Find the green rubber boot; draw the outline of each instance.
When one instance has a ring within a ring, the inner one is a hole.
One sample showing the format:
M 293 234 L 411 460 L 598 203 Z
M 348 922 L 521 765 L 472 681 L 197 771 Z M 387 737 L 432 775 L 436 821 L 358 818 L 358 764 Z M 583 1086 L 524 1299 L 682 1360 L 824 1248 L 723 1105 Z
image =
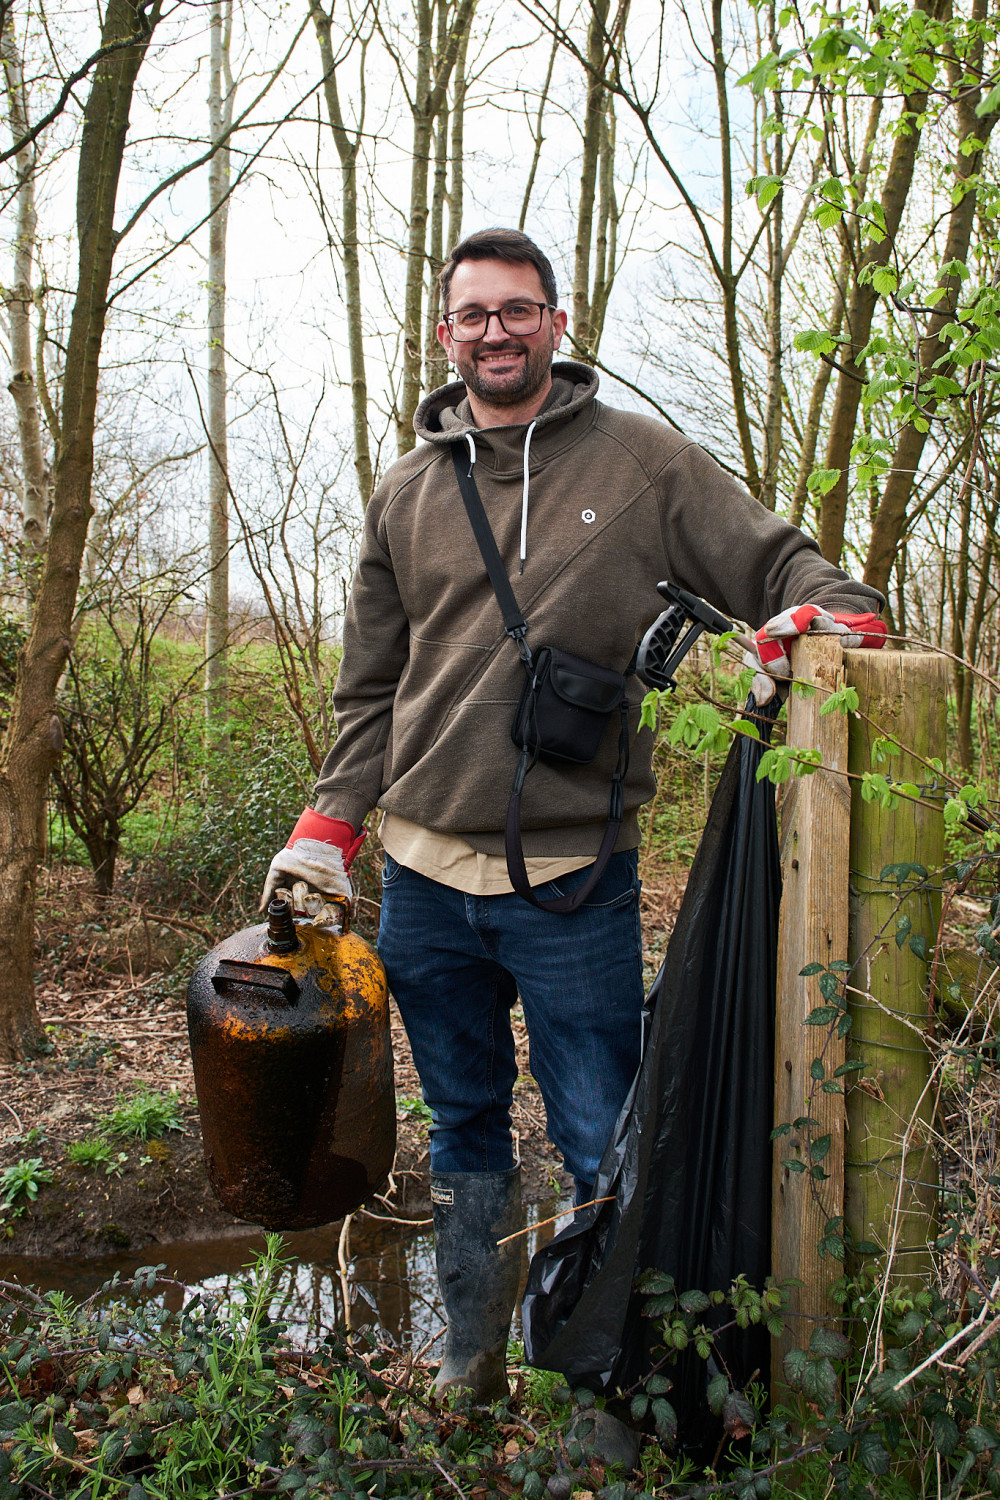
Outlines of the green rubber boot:
M 448 1392 L 468 1388 L 477 1402 L 488 1403 L 509 1397 L 506 1369 L 507 1340 L 519 1286 L 520 1242 L 497 1247 L 497 1241 L 521 1229 L 520 1168 L 504 1172 L 462 1173 L 431 1173 L 431 1183 L 438 1281 L 447 1322 L 445 1350 L 431 1393 L 439 1400 Z

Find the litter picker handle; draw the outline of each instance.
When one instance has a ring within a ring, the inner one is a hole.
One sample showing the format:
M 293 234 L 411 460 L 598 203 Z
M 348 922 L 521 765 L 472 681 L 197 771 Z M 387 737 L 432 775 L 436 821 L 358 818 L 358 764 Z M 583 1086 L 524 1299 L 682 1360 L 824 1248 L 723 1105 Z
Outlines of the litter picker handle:
M 662 581 L 657 586 L 658 592 L 669 601 L 669 606 L 646 632 L 637 650 L 634 671 L 647 686 L 659 691 L 673 691 L 677 687 L 673 674 L 703 631 L 719 634 L 733 630 L 733 623 L 705 601 L 669 581 Z

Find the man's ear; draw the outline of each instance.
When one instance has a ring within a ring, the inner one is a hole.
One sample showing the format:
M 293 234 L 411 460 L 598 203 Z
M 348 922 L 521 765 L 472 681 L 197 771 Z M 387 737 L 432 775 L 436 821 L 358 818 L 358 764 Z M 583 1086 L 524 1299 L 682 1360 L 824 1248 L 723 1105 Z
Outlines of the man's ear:
M 554 350 L 558 350 L 568 324 L 568 314 L 561 308 L 557 308 L 552 314 L 553 336 L 553 344 Z
M 437 324 L 436 334 L 439 342 L 445 350 L 450 361 L 454 363 L 453 357 L 452 342 L 448 330 L 447 324 L 443 321 Z

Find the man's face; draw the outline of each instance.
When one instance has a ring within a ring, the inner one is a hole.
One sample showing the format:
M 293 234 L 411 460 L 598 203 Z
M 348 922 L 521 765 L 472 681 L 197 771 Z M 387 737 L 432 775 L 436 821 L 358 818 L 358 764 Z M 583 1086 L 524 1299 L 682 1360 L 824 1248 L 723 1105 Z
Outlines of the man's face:
M 498 317 L 491 318 L 482 337 L 474 341 L 455 341 L 443 320 L 438 326 L 438 337 L 471 393 L 491 407 L 518 407 L 547 388 L 552 355 L 559 346 L 567 321 L 566 312 L 544 310 L 537 334 L 512 336 L 501 327 Z M 495 309 L 519 302 L 545 303 L 546 297 L 536 268 L 529 263 L 508 263 L 497 260 L 466 260 L 455 268 L 450 286 L 448 312 L 455 312 L 468 307 Z

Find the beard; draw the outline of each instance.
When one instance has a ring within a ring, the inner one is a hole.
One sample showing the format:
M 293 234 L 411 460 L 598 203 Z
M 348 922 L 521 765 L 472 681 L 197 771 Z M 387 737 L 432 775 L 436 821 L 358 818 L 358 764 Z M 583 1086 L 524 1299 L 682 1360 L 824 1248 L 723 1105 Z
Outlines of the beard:
M 470 391 L 481 400 L 495 407 L 518 405 L 542 390 L 549 375 L 555 342 L 550 338 L 541 344 L 529 344 L 510 338 L 501 345 L 490 346 L 489 353 L 521 352 L 526 356 L 520 366 L 508 372 L 490 373 L 480 370 L 477 354 L 459 354 L 456 348 L 453 358 L 458 373 Z

